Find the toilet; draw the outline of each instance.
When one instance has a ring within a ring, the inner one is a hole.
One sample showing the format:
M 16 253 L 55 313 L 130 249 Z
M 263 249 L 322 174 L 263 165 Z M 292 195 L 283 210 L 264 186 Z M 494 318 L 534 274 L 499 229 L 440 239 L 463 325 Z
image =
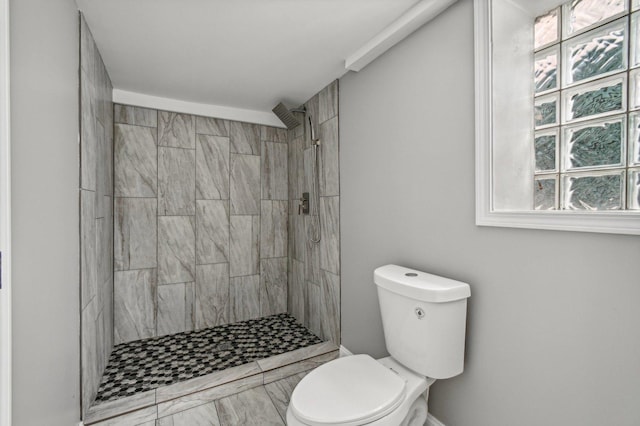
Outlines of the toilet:
M 286 416 L 288 426 L 325 426 L 330 425 L 353 426 L 363 425 L 380 426 L 423 426 L 427 417 L 427 403 L 429 387 L 438 379 L 447 379 L 463 372 L 467 300 L 470 296 L 470 286 L 465 283 L 395 265 L 385 265 L 374 270 L 374 281 L 377 287 L 386 346 L 390 356 L 377 360 L 366 354 L 347 356 L 331 361 L 313 370 L 301 380 L 292 393 Z

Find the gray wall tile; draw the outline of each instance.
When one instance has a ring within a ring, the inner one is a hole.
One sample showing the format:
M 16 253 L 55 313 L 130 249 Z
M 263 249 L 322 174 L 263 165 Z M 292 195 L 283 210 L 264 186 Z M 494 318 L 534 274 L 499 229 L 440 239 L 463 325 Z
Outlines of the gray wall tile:
M 320 197 L 320 216 L 322 224 L 321 228 L 322 232 L 322 238 L 320 242 L 320 268 L 339 275 L 340 271 L 340 237 L 339 214 L 339 197 Z
M 196 116 L 196 133 L 198 134 L 207 135 L 220 136 L 229 137 L 229 122 L 226 120 L 215 118 L 210 117 L 206 117 Z
M 306 287 L 304 277 L 304 262 L 295 259 L 289 258 L 288 288 L 288 292 L 287 296 L 288 300 L 288 312 L 298 320 L 302 324 L 306 323 L 305 315 L 306 299 Z
M 259 274 L 259 248 L 258 244 L 259 236 L 259 216 L 238 216 L 232 215 L 230 219 L 230 277 L 239 276 Z
M 81 188 L 91 190 L 96 190 L 97 147 L 96 110 L 96 90 L 93 82 L 84 70 L 81 73 L 80 89 L 81 115 L 80 127 L 81 125 L 80 153 L 80 168 Z
M 96 237 L 97 235 L 95 213 L 95 193 L 91 191 L 80 190 L 80 215 L 81 221 L 80 228 L 81 236 L 80 259 L 81 281 L 81 295 L 82 307 L 85 307 L 97 293 L 97 260 Z
M 114 106 L 114 122 L 118 123 L 157 128 L 157 111 L 153 109 L 116 104 Z
M 287 312 L 287 281 L 288 277 L 287 270 L 287 264 L 288 260 L 285 256 L 280 258 L 262 259 L 260 263 L 260 315 L 266 316 L 284 312 Z
M 196 270 L 196 290 L 195 294 L 196 306 L 195 313 L 196 325 L 196 329 L 204 328 L 229 323 L 229 266 L 226 262 L 221 264 L 203 265 L 197 265 Z
M 116 197 L 115 204 L 114 247 L 114 267 L 116 271 L 123 270 L 152 268 L 157 266 L 157 200 L 153 198 L 124 198 Z
M 237 322 L 260 317 L 260 275 L 249 275 L 251 276 L 235 277 L 230 278 L 230 302 L 231 312 L 230 321 Z
M 260 126 L 256 124 L 232 121 L 229 124 L 229 134 L 232 153 L 260 155 Z
M 186 148 L 195 149 L 195 117 L 191 115 L 164 111 L 158 111 L 158 145 L 163 146 L 181 148 Z
M 195 216 L 160 216 L 158 219 L 158 282 L 161 284 L 187 282 L 193 281 L 195 277 Z
M 288 133 L 286 128 L 281 128 L 269 126 L 261 126 L 261 134 L 260 139 L 263 141 L 267 141 L 283 143 L 287 143 L 288 137 Z
M 288 146 L 282 143 L 270 142 L 262 142 L 261 167 L 262 191 L 262 199 L 283 200 L 288 200 L 288 166 L 287 162 Z
M 156 326 L 155 318 L 156 306 L 156 269 L 143 269 L 131 271 L 119 271 L 114 273 L 114 336 L 116 344 L 155 336 Z
M 155 197 L 157 193 L 157 161 L 156 130 L 151 128 L 120 124 L 116 124 L 114 136 L 115 164 L 115 195 L 125 197 Z
M 335 80 L 318 93 L 319 101 L 319 106 L 318 117 L 320 124 L 338 115 L 338 80 Z
M 332 196 L 339 195 L 339 172 L 338 117 L 334 117 L 326 121 L 320 125 L 320 135 L 322 142 L 319 149 L 319 187 L 321 196 Z
M 254 215 L 260 214 L 260 195 L 261 190 L 260 177 L 260 156 L 231 154 L 230 171 L 230 188 L 231 214 Z
M 193 330 L 194 326 L 193 318 L 194 304 L 194 282 L 189 283 L 171 284 L 158 286 L 157 293 L 158 300 L 157 323 L 157 335 L 159 336 Z
M 195 215 L 195 150 L 163 147 L 158 147 L 158 215 Z
M 321 308 L 320 312 L 321 338 L 331 341 L 340 346 L 340 276 L 326 271 L 321 271 L 321 299 L 320 304 Z
M 230 166 L 229 139 L 226 137 L 202 135 L 198 135 L 196 146 L 196 199 L 229 199 L 229 170 Z
M 274 201 L 264 200 L 261 202 L 260 229 L 260 258 L 270 258 L 287 256 L 287 237 L 288 201 Z
M 305 275 L 305 279 L 316 284 L 320 283 L 321 250 L 323 244 L 321 231 L 321 243 L 311 243 L 308 236 L 312 233 L 315 239 L 318 235 L 315 230 L 318 228 L 318 216 L 305 215 L 304 218 L 304 225 L 301 230 L 302 247 L 304 248 Z M 321 230 L 325 227 L 324 221 L 320 225 Z
M 197 206 L 196 213 L 196 263 L 200 264 L 221 263 L 229 261 L 229 204 L 228 200 L 199 200 L 195 202 Z
M 321 322 L 321 303 L 322 303 L 320 286 L 318 284 L 307 282 L 307 296 L 305 310 L 305 326 L 309 328 L 313 333 L 320 337 L 322 335 Z

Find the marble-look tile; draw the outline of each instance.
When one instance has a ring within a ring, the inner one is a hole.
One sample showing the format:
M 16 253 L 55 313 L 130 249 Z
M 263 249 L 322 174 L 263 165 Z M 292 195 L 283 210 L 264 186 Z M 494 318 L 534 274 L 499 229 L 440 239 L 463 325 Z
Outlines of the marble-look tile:
M 179 148 L 186 148 L 195 149 L 195 117 L 191 115 L 164 111 L 158 111 L 158 145 L 163 146 Z
M 114 247 L 114 267 L 116 271 L 135 269 L 153 268 L 157 266 L 157 200 L 153 198 L 126 198 L 116 197 L 115 202 Z
M 302 236 L 302 243 L 305 250 L 304 262 L 305 264 L 305 278 L 307 281 L 319 284 L 321 279 L 320 276 L 320 266 L 322 238 L 319 243 L 314 243 L 310 241 L 310 235 L 312 234 L 314 238 L 318 236 L 317 228 L 323 229 L 325 225 L 324 222 L 318 224 L 318 216 L 306 215 L 308 216 L 304 216 L 304 226 L 301 232 Z M 320 233 L 321 239 L 322 237 L 322 233 Z
M 291 224 L 289 231 L 292 235 L 292 252 L 294 258 L 301 261 L 305 261 L 308 240 L 306 224 L 308 215 L 298 215 L 297 211 L 290 216 Z
M 261 168 L 262 188 L 262 199 L 277 200 L 288 200 L 288 163 L 287 165 L 288 146 L 282 143 L 270 142 L 262 142 Z
M 229 199 L 229 169 L 230 165 L 229 142 L 229 137 L 198 135 L 196 146 L 196 199 Z
M 157 421 L 156 426 L 219 426 L 220 424 L 217 414 L 215 403 L 211 402 L 175 414 L 167 417 L 161 418 Z
M 302 372 L 270 383 L 265 385 L 265 389 L 269 395 L 281 418 L 286 421 L 286 413 L 293 391 L 297 385 L 308 372 Z
M 221 426 L 235 426 L 239 425 L 250 426 L 286 425 L 284 424 L 264 387 L 256 387 L 240 393 L 215 401 Z
M 260 254 L 261 258 L 265 258 L 282 257 L 287 256 L 287 243 L 288 231 L 287 227 L 288 209 L 288 201 L 279 201 L 261 200 L 260 231 Z
M 245 215 L 256 214 L 260 214 L 261 181 L 260 174 L 260 156 L 232 154 L 230 164 L 230 188 L 231 214 L 241 214 Z
M 114 273 L 114 335 L 116 344 L 155 336 L 156 324 L 155 318 L 156 306 L 156 269 L 142 269 L 131 271 L 118 271 Z
M 261 259 L 260 266 L 260 315 L 265 316 L 287 312 L 287 264 L 288 260 L 285 256 L 280 258 Z
M 82 189 L 92 190 L 96 190 L 96 165 L 98 154 L 98 143 L 96 115 L 96 90 L 93 82 L 90 76 L 82 69 L 80 81 L 80 107 L 81 111 L 80 134 L 80 185 Z
M 170 385 L 162 387 L 156 389 L 156 403 L 162 403 L 194 393 L 198 392 L 248 377 L 258 375 L 262 381 L 262 371 L 256 362 L 251 362 L 239 366 L 226 369 Z
M 320 216 L 322 224 L 321 228 L 320 255 L 320 268 L 338 275 L 340 274 L 340 238 L 339 215 L 339 197 L 320 197 Z
M 322 308 L 320 303 L 322 303 L 320 286 L 314 283 L 307 282 L 307 296 L 305 310 L 306 318 L 305 316 L 306 321 L 305 326 L 312 332 L 318 336 L 322 334 L 320 317 Z
M 230 278 L 230 290 L 231 322 L 237 322 L 256 318 L 260 317 L 260 275 L 252 275 L 250 276 L 234 277 Z
M 301 139 L 299 138 L 291 141 L 288 145 L 288 180 L 289 200 L 298 200 L 302 195 L 303 190 L 302 187 L 303 183 L 299 178 L 302 174 L 301 156 L 302 151 L 301 148 Z M 298 211 L 291 211 L 292 215 Z
M 331 342 L 323 342 L 270 357 L 265 359 L 259 360 L 257 362 L 262 371 L 265 372 L 279 368 L 284 366 L 338 350 L 338 346 Z
M 256 374 L 251 376 L 213 387 L 200 392 L 192 393 L 164 402 L 158 404 L 158 416 L 162 417 L 171 415 L 207 403 L 212 402 L 218 399 L 241 392 L 245 390 L 260 386 L 263 384 L 262 374 Z
M 98 339 L 97 319 L 99 315 L 98 297 L 93 297 L 87 304 L 81 312 L 81 346 L 82 384 L 82 404 L 83 412 L 86 414 L 90 405 L 97 393 L 101 372 L 98 365 L 98 347 L 100 343 Z
M 290 259 L 288 279 L 288 312 L 298 320 L 301 324 L 305 324 L 305 310 L 306 288 L 304 277 L 304 262 L 294 259 Z
M 158 213 L 160 216 L 165 215 L 195 215 L 195 184 L 196 178 L 195 167 L 195 150 L 178 148 L 158 147 Z
M 114 123 L 118 123 L 157 128 L 157 111 L 153 109 L 116 104 L 114 106 Z
M 95 61 L 96 49 L 93 37 L 87 24 L 83 14 L 80 14 L 80 62 L 81 70 L 85 72 L 93 78 L 95 74 Z
M 305 131 L 304 136 L 306 144 L 310 145 L 311 135 L 311 127 L 309 121 L 307 117 L 311 117 L 311 121 L 314 129 L 316 133 L 316 137 L 318 137 L 319 123 L 319 94 L 316 94 L 310 99 L 305 103 L 306 111 L 306 116 L 304 122 L 304 129 Z
M 157 193 L 157 157 L 156 134 L 155 129 L 116 123 L 114 137 L 114 175 L 114 181 L 115 195 L 123 197 L 155 197 Z
M 319 122 L 322 123 L 329 119 L 338 116 L 338 80 L 335 80 L 318 93 L 319 101 L 319 109 L 318 114 Z
M 107 144 L 104 126 L 96 119 L 96 146 L 97 158 L 94 166 L 95 182 L 96 208 L 96 218 L 104 217 L 105 210 L 104 201 L 104 197 L 107 193 L 106 189 L 107 183 L 107 169 L 111 167 L 111 163 L 107 164 Z
M 113 272 L 105 283 L 104 282 L 99 290 L 102 292 L 101 302 L 102 306 L 102 314 L 103 328 L 105 331 L 104 338 L 102 342 L 101 348 L 105 362 L 105 366 L 108 360 L 114 345 L 114 285 Z M 96 381 L 96 387 L 99 385 Z
M 232 153 L 247 154 L 260 156 L 260 126 L 256 124 L 234 121 L 230 121 L 229 126 L 230 148 Z
M 261 126 L 261 141 L 267 141 L 283 143 L 287 143 L 288 133 L 287 128 L 281 128 L 269 126 Z
M 80 214 L 81 220 L 80 227 L 81 233 L 80 262 L 81 284 L 81 295 L 82 307 L 85 307 L 95 296 L 97 292 L 97 259 L 96 238 L 97 232 L 96 228 L 95 209 L 95 195 L 93 191 L 80 190 Z
M 207 135 L 220 136 L 229 137 L 229 122 L 226 120 L 215 118 L 210 117 L 206 117 L 196 116 L 196 133 L 198 134 Z
M 229 261 L 229 204 L 228 200 L 196 200 L 196 263 L 200 264 L 221 263 Z
M 149 390 L 112 401 L 101 403 L 90 407 L 84 419 L 83 418 L 85 424 L 90 424 L 94 422 L 110 418 L 125 413 L 142 408 L 152 406 L 155 404 L 155 390 Z
M 254 275 L 259 273 L 259 238 L 260 216 L 240 216 L 232 215 L 230 218 L 230 277 L 239 276 Z
M 158 286 L 157 294 L 158 300 L 157 325 L 157 336 L 158 336 L 194 330 L 194 299 L 195 295 L 194 288 L 194 283 L 169 284 Z
M 84 423 L 93 426 L 147 426 L 150 422 L 154 422 L 157 417 L 157 410 L 155 406 L 151 406 L 140 410 L 138 410 L 119 416 L 95 423 Z
M 108 279 L 112 272 L 110 261 L 113 253 L 111 240 L 113 228 L 106 218 L 103 217 L 95 219 L 96 225 L 95 246 L 96 244 L 96 263 L 94 267 L 96 268 L 96 282 L 97 288 Z
M 264 373 L 264 383 L 267 384 L 290 376 L 301 372 L 305 372 L 314 369 L 323 364 L 339 357 L 339 350 L 334 350 L 334 351 L 321 355 L 310 358 L 268 371 Z
M 160 216 L 158 219 L 158 280 L 159 284 L 187 282 L 193 281 L 195 277 L 195 216 Z
M 322 277 L 321 286 L 321 305 L 320 318 L 322 334 L 320 337 L 333 342 L 338 345 L 340 344 L 340 277 L 337 275 L 323 270 L 321 273 Z
M 229 303 L 229 266 L 226 262 L 221 264 L 201 265 L 196 265 L 196 306 L 195 311 L 196 329 L 200 329 L 225 324 L 230 322 Z
M 320 146 L 319 165 L 319 187 L 321 196 L 332 196 L 339 195 L 339 148 L 338 117 L 334 117 L 320 125 L 320 135 L 322 142 Z

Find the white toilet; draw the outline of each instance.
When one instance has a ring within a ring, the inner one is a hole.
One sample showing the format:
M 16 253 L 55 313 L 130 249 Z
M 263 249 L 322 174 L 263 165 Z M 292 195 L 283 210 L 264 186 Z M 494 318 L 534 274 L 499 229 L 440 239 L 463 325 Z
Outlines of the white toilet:
M 469 284 L 394 265 L 386 265 L 374 270 L 374 281 L 377 287 L 387 349 L 391 356 L 377 360 L 367 355 L 356 355 L 340 358 L 320 366 L 304 377 L 293 391 L 287 413 L 287 426 L 365 425 L 378 426 L 421 426 L 426 422 L 428 389 L 435 380 L 447 378 L 460 374 L 463 370 L 467 298 L 471 295 Z

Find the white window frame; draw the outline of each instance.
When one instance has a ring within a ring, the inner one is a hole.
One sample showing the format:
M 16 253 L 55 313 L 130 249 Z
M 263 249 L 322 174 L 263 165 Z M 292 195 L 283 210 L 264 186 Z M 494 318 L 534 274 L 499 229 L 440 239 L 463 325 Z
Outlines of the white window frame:
M 492 0 L 474 0 L 475 38 L 475 122 L 476 140 L 476 225 L 521 228 L 624 234 L 640 235 L 640 212 L 627 210 L 611 212 L 545 211 L 497 211 L 493 209 L 493 175 L 492 171 L 494 152 L 493 146 L 492 87 L 492 52 L 491 37 L 492 31 L 491 12 Z
M 10 198 L 11 183 L 10 156 L 10 117 L 9 48 L 9 0 L 0 0 L 0 145 L 0 249 L 2 253 L 2 288 L 0 292 L 0 426 L 11 426 L 11 420 L 11 282 L 11 268 L 10 245 L 11 241 Z

